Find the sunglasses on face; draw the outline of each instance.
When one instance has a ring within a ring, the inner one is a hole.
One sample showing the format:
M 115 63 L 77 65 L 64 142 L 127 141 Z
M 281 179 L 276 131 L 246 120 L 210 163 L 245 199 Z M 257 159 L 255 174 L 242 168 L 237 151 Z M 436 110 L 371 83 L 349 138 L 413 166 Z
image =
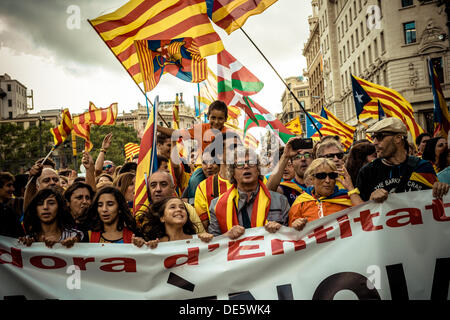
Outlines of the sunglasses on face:
M 113 165 L 109 164 L 105 166 L 104 165 L 103 170 L 107 170 L 108 169 L 113 167 L 111 166 Z
M 308 152 L 302 154 L 298 154 L 292 158 L 295 159 L 300 159 L 305 158 L 303 159 L 308 159 L 312 156 L 311 153 L 306 153 Z
M 381 133 L 376 133 L 372 134 L 371 138 L 373 139 L 371 140 L 377 139 L 378 141 L 382 141 L 385 137 L 390 136 L 396 135 L 394 133 L 386 132 L 379 132 Z
M 344 153 L 342 152 L 338 153 L 335 153 L 329 154 L 322 156 L 325 158 L 334 159 L 332 158 L 337 157 L 339 159 L 343 159 L 344 155 Z
M 234 165 L 235 167 L 236 168 L 241 169 L 245 167 L 245 165 L 248 165 L 249 168 L 252 168 L 256 166 L 258 164 L 254 163 L 250 163 L 249 161 L 244 161 L 246 162 L 239 162 Z
M 320 173 L 313 174 L 314 177 L 321 180 L 326 179 L 327 176 L 331 179 L 335 180 L 338 176 L 338 173 L 334 172 L 330 172 L 328 173 L 324 172 L 320 172 Z

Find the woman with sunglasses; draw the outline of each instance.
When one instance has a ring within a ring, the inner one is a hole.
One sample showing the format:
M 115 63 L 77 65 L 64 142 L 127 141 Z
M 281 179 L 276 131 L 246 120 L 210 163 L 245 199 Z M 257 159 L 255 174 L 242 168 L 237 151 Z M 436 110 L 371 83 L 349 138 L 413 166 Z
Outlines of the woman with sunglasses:
M 363 202 L 358 193 L 358 189 L 353 188 L 352 179 L 344 167 L 343 170 L 343 178 L 339 178 L 338 170 L 335 164 L 332 160 L 325 158 L 320 158 L 314 160 L 305 172 L 305 178 L 311 177 L 312 185 L 307 188 L 305 192 L 298 196 L 291 208 L 289 212 L 289 226 L 290 226 L 300 231 L 308 221 L 312 221 L 337 212 L 345 209 L 351 206 L 359 204 Z M 347 189 L 340 189 L 335 185 L 338 180 Z

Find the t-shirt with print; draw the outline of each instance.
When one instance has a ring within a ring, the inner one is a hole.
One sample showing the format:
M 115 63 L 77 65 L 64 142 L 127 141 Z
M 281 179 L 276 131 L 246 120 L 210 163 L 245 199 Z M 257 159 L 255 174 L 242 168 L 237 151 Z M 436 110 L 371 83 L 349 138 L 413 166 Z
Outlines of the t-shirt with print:
M 409 156 L 402 164 L 390 166 L 384 163 L 380 157 L 370 163 L 366 164 L 360 171 L 357 178 L 356 187 L 360 190 L 360 195 L 363 201 L 368 201 L 373 191 L 383 188 L 389 192 L 399 192 L 393 189 L 398 187 L 398 186 L 402 176 L 407 171 L 409 158 L 418 159 L 415 157 Z M 405 191 L 417 191 L 431 189 L 434 183 L 438 181 L 435 171 L 431 162 L 419 158 L 417 164 L 408 181 L 405 188 Z

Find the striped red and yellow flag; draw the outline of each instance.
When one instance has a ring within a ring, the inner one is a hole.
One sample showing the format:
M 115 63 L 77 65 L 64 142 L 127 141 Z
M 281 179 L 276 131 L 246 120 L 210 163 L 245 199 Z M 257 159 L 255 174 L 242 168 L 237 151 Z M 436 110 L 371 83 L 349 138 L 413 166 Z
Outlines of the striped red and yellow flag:
M 395 90 L 379 85 L 357 77 L 353 76 L 365 91 L 372 99 L 371 101 L 365 104 L 363 112 L 360 114 L 359 118 L 373 118 L 378 120 L 378 103 L 381 103 L 384 111 L 387 117 L 395 117 L 401 119 L 409 130 L 414 142 L 417 136 L 424 132 L 424 131 L 415 120 L 414 111 L 411 104 L 399 93 Z
M 112 103 L 109 107 L 105 108 L 98 108 L 90 101 L 89 107 L 89 111 L 79 115 L 74 116 L 74 120 L 73 121 L 74 125 L 81 124 L 110 125 L 114 125 L 118 114 L 118 107 L 117 103 Z
M 73 131 L 75 135 L 85 140 L 85 151 L 89 152 L 90 151 L 91 151 L 93 147 L 93 143 L 90 140 L 90 125 L 88 124 L 74 124 Z
M 212 21 L 217 25 L 223 29 L 229 34 L 242 26 L 250 16 L 259 14 L 266 10 L 270 6 L 278 0 L 210 0 L 206 2 L 208 6 L 208 13 Z
M 356 127 L 354 127 L 342 121 L 327 109 L 328 108 L 322 107 L 322 111 L 326 116 L 326 118 L 334 127 L 336 129 L 340 132 L 339 136 L 341 137 L 343 141 L 346 141 L 346 143 L 351 142 L 350 146 L 354 139 L 354 134 L 356 130 Z
M 350 135 L 343 134 L 342 129 L 337 127 L 329 120 L 324 118 L 319 115 L 309 111 L 309 115 L 321 124 L 320 131 L 323 136 L 329 136 L 336 135 L 340 137 L 341 143 L 346 149 L 350 148 L 353 142 L 353 134 L 350 139 Z M 319 141 L 321 137 L 317 131 L 311 137 L 314 141 Z
M 156 131 L 159 97 L 157 96 L 153 105 L 153 108 L 149 118 L 141 141 L 136 175 L 133 211 L 135 216 L 143 206 L 148 206 L 150 202 L 150 190 L 148 184 L 149 177 L 153 172 L 157 171 L 158 165 L 157 161 L 156 138 Z
M 215 32 L 207 14 L 207 7 L 204 0 L 131 0 L 115 11 L 101 16 L 89 21 L 96 31 L 137 84 L 142 83 L 143 79 L 136 51 L 135 40 L 165 40 L 181 38 L 192 38 L 195 42 L 202 58 L 219 53 L 224 47 L 219 35 Z
M 61 122 L 56 128 L 49 129 L 52 134 L 54 139 L 54 146 L 55 148 L 64 142 L 73 129 L 73 125 L 71 116 L 69 111 L 67 108 L 63 110 Z
M 124 147 L 125 155 L 125 159 L 132 159 L 135 155 L 139 155 L 140 147 L 140 146 L 134 143 L 126 143 Z

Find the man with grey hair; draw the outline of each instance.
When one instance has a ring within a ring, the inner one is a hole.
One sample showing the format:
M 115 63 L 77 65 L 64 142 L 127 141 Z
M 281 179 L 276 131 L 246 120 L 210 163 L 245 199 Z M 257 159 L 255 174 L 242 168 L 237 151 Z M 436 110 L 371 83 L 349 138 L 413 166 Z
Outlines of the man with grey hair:
M 371 200 L 378 202 L 384 202 L 388 197 L 389 193 L 395 193 L 433 189 L 433 197 L 440 198 L 447 193 L 449 189 L 449 185 L 438 181 L 435 170 L 430 162 L 414 156 L 408 156 L 408 152 L 409 146 L 407 138 L 407 128 L 399 118 L 389 117 L 378 122 L 367 130 L 368 133 L 372 133 L 372 138 L 377 152 L 378 158 L 363 167 L 358 174 L 356 183 L 357 189 L 364 201 Z
M 24 197 L 24 204 L 23 209 L 24 211 L 36 193 L 40 190 L 44 189 L 48 187 L 55 187 L 53 186 L 61 187 L 60 183 L 60 179 L 58 173 L 51 167 L 41 163 L 36 162 L 30 170 L 30 179 L 25 190 Z
M 259 159 L 252 149 L 238 149 L 235 162 L 229 166 L 229 180 L 233 185 L 227 192 L 212 200 L 209 208 L 210 212 L 210 224 L 208 228 L 208 232 L 214 235 L 226 234 L 231 239 L 235 239 L 244 234 L 246 228 L 260 227 L 264 226 L 268 232 L 275 232 L 283 225 L 288 226 L 288 214 L 290 207 L 288 202 L 285 196 L 273 191 L 269 191 L 263 182 L 263 176 L 261 175 Z

